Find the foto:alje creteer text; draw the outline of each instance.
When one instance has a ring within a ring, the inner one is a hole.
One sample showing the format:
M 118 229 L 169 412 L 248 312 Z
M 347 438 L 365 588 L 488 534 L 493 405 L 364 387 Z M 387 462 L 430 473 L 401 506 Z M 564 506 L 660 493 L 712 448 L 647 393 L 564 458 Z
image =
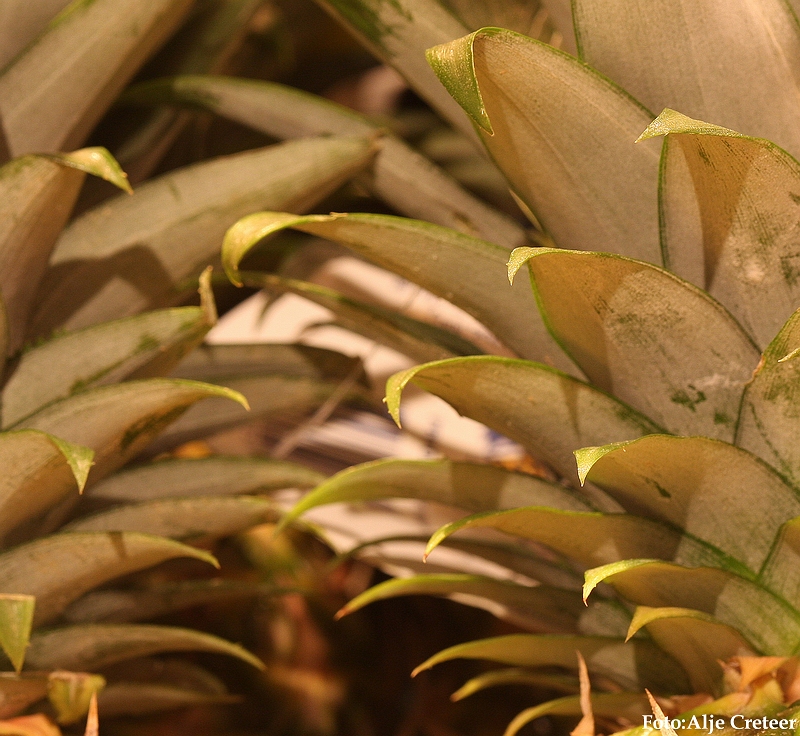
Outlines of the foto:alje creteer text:
M 670 719 L 658 719 L 651 715 L 644 715 L 644 727 L 660 730 L 691 728 L 705 731 L 710 734 L 728 727 L 737 730 L 765 730 L 770 729 L 793 730 L 797 729 L 798 719 L 782 719 L 765 717 L 755 718 L 747 718 L 739 714 L 733 715 L 729 719 L 707 714 L 693 716 L 687 721 L 678 718 Z

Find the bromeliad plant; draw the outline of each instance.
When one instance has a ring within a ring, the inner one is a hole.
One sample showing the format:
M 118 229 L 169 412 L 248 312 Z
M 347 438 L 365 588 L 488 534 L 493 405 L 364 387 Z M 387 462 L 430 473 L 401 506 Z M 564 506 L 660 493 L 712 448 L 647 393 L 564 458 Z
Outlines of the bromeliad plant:
M 376 599 L 411 593 L 480 596 L 519 614 L 536 632 L 467 643 L 438 653 L 417 669 L 455 658 L 481 658 L 512 666 L 468 682 L 457 698 L 498 683 L 529 682 L 577 692 L 577 680 L 554 675 L 551 668 L 575 669 L 579 650 L 596 680 L 592 706 L 598 715 L 629 724 L 650 711 L 642 689 L 664 696 L 697 693 L 697 700 L 668 700 L 670 714 L 777 714 L 797 698 L 796 658 L 800 643 L 798 384 L 800 377 L 800 250 L 800 138 L 800 25 L 789 3 L 778 0 L 747 0 L 701 3 L 573 0 L 577 58 L 519 33 L 493 28 L 471 31 L 461 4 L 332 0 L 331 5 L 384 59 L 396 65 L 423 96 L 485 145 L 537 227 L 528 244 L 520 227 L 496 228 L 477 207 L 458 219 L 458 231 L 443 227 L 447 194 L 390 199 L 398 210 L 436 223 L 376 215 L 299 216 L 273 211 L 247 216 L 226 235 L 222 259 L 232 281 L 298 292 L 327 306 L 356 328 L 429 362 L 392 377 L 387 384 L 387 408 L 399 424 L 402 393 L 409 382 L 443 399 L 458 411 L 515 440 L 552 469 L 555 481 L 467 463 L 386 461 L 350 469 L 322 484 L 295 508 L 290 519 L 319 504 L 400 496 L 447 503 L 473 513 L 436 532 L 425 554 L 442 544 L 458 545 L 539 581 L 529 586 L 473 576 L 426 576 L 385 583 L 349 604 L 350 611 Z M 327 238 L 457 304 L 487 326 L 516 358 L 479 354 L 389 313 L 301 281 L 239 270 L 244 257 L 263 237 L 288 228 Z M 199 105 L 282 136 L 293 125 L 333 133 L 367 124 L 308 96 L 253 82 L 189 76 L 131 91 L 129 99 Z M 419 170 L 418 160 L 390 136 L 379 151 L 372 187 L 379 194 L 388 176 Z M 580 698 L 574 694 L 525 711 L 508 729 L 511 734 L 538 715 L 581 714 Z M 495 529 L 530 543 L 504 546 L 459 533 Z M 424 191 L 431 180 L 421 173 L 414 184 Z M 493 8 L 479 3 L 484 23 Z M 527 269 L 532 289 L 517 274 Z

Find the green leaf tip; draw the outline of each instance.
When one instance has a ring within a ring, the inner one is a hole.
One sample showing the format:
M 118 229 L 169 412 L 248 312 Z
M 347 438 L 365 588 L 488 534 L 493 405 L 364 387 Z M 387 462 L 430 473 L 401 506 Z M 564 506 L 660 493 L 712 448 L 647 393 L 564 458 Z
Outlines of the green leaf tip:
M 584 584 L 582 590 L 583 601 L 586 605 L 589 596 L 596 586 L 610 577 L 618 573 L 623 572 L 636 567 L 659 561 L 654 559 L 636 559 L 634 560 L 622 560 L 611 563 L 587 570 L 584 575 Z
M 68 725 L 76 722 L 85 716 L 89 710 L 91 701 L 106 685 L 106 679 L 100 675 L 79 672 L 55 671 L 48 676 L 48 698 L 55 709 L 58 722 L 63 725 Z
M 127 175 L 116 160 L 105 147 L 88 147 L 69 153 L 41 154 L 46 158 L 62 165 L 70 167 L 101 178 L 116 186 L 128 194 L 133 194 L 133 190 L 128 180 Z
M 496 29 L 483 29 L 450 42 L 432 47 L 426 51 L 427 61 L 442 84 L 453 98 L 464 110 L 476 125 L 488 135 L 494 135 L 492 125 L 485 108 L 474 66 L 474 44 L 484 35 L 493 33 Z
M 35 608 L 35 597 L 31 595 L 13 594 L 0 594 L 0 646 L 11 662 L 17 674 L 21 671 L 24 663 L 25 653 L 29 643 Z
M 576 459 L 578 475 L 581 485 L 583 486 L 590 471 L 595 464 L 606 455 L 618 449 L 623 448 L 631 443 L 630 442 L 619 442 L 601 446 L 581 448 L 573 452 Z
M 509 282 L 513 287 L 514 279 L 520 268 L 531 258 L 541 249 L 525 246 L 513 249 L 507 264 Z
M 666 107 L 661 113 L 643 132 L 636 140 L 636 143 L 656 137 L 672 134 L 688 134 L 711 135 L 734 137 L 743 137 L 742 135 L 729 129 L 692 118 Z
M 231 282 L 240 288 L 244 285 L 239 272 L 239 265 L 247 253 L 262 240 L 270 235 L 294 225 L 319 219 L 328 219 L 324 216 L 300 216 L 288 213 L 279 212 L 263 211 L 242 218 L 229 228 L 224 237 L 221 253 L 222 264 L 225 272 Z
M 213 267 L 209 266 L 200 274 L 198 291 L 200 298 L 200 306 L 206 323 L 210 326 L 214 326 L 218 320 L 218 314 L 215 299 L 211 285 L 212 281 Z
M 94 451 L 90 448 L 70 442 L 48 434 L 50 440 L 63 455 L 71 469 L 77 485 L 79 494 L 82 494 L 86 484 L 89 472 L 94 463 Z

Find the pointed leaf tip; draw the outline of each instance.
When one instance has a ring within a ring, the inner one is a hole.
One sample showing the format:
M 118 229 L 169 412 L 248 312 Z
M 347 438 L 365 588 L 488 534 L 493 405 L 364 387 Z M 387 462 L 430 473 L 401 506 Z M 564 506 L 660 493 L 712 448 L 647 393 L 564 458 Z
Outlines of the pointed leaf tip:
M 432 47 L 426 51 L 426 59 L 440 81 L 455 101 L 459 103 L 475 124 L 489 135 L 495 135 L 487 113 L 475 71 L 473 54 L 474 50 L 474 43 L 487 33 L 491 33 L 491 29 L 483 29 L 450 42 Z
M 630 443 L 627 442 L 620 442 L 596 447 L 586 447 L 573 451 L 577 464 L 577 470 L 580 482 L 583 487 L 588 475 L 594 465 L 607 454 Z
M 35 608 L 35 597 L 31 595 L 11 594 L 1 594 L 0 599 L 0 646 L 11 662 L 16 672 L 20 672 L 24 663 L 25 653 L 29 643 Z
M 513 249 L 507 264 L 508 270 L 508 277 L 509 283 L 513 286 L 515 276 L 521 267 L 535 254 L 537 249 L 525 246 Z
M 670 134 L 707 134 L 722 135 L 734 137 L 743 137 L 738 133 L 726 128 L 695 119 L 669 108 L 665 108 L 657 118 L 653 120 L 637 139 L 634 143 L 661 136 L 666 136 Z
M 116 186 L 128 194 L 133 194 L 133 190 L 128 180 L 127 174 L 123 170 L 117 161 L 105 147 L 88 147 L 68 153 L 48 154 L 42 154 L 47 158 L 62 165 L 70 167 L 101 178 Z

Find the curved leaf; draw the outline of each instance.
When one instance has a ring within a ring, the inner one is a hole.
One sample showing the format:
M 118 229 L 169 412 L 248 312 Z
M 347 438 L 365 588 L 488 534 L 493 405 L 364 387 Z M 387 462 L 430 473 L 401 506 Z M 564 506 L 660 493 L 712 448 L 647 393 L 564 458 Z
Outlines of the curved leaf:
M 21 345 L 28 317 L 38 285 L 44 273 L 56 241 L 70 214 L 86 173 L 102 177 L 125 189 L 130 189 L 125 176 L 109 153 L 104 148 L 90 148 L 66 154 L 22 156 L 0 168 L 0 292 L 8 314 L 9 348 L 14 351 Z
M 800 33 L 788 3 L 777 0 L 732 0 L 723 4 L 686 3 L 670 0 L 653 5 L 641 0 L 576 0 L 573 4 L 576 32 L 581 59 L 616 81 L 650 109 L 659 110 L 667 106 L 679 109 L 692 116 L 775 141 L 800 155 L 800 141 L 795 122 L 800 112 L 797 83 L 800 60 Z
M 0 459 L 5 469 L 0 482 L 0 540 L 22 523 L 36 518 L 77 488 L 78 492 L 82 491 L 92 464 L 94 453 L 90 449 L 35 430 L 0 432 Z
M 430 323 L 418 320 L 378 305 L 373 305 L 352 299 L 334 290 L 309 282 L 285 278 L 271 274 L 248 273 L 240 274 L 244 284 L 266 289 L 271 292 L 296 294 L 332 311 L 338 325 L 395 350 L 415 360 L 423 362 L 462 355 L 480 354 L 481 349 L 455 333 Z
M 760 578 L 764 586 L 780 595 L 797 609 L 800 609 L 800 518 L 795 518 L 786 522 L 781 528 L 775 540 L 770 554 L 761 571 Z
M 800 363 L 797 359 L 800 342 L 800 309 L 790 318 L 765 351 L 751 380 L 745 389 L 740 411 L 735 443 L 761 457 L 796 487 L 800 487 L 800 406 L 796 397 L 796 387 L 800 378 Z
M 361 359 L 332 350 L 296 343 L 289 344 L 267 343 L 263 344 L 251 343 L 247 344 L 205 344 L 191 352 L 171 375 L 177 377 L 213 382 L 230 376 L 255 375 L 275 373 L 326 380 L 343 380 L 351 376 Z
M 593 437 L 605 437 L 607 442 L 630 439 L 661 430 L 645 417 L 593 387 L 541 364 L 488 356 L 452 359 L 415 367 L 394 375 L 387 381 L 386 404 L 396 422 L 400 423 L 400 402 L 403 390 L 409 381 L 447 401 L 461 414 L 476 420 L 520 443 L 534 456 L 542 458 L 564 477 L 576 480 L 573 451 L 594 442 L 586 442 Z
M 658 646 L 676 659 L 686 671 L 695 691 L 720 695 L 722 670 L 720 663 L 735 655 L 749 655 L 753 651 L 736 630 L 719 622 L 712 616 L 695 610 L 683 608 L 651 608 L 640 606 L 635 612 L 629 632 L 629 637 L 645 626 Z
M 221 380 L 230 390 L 246 398 L 249 413 L 227 401 L 215 399 L 191 408 L 159 437 L 151 450 L 157 452 L 240 423 L 261 419 L 298 420 L 324 403 L 339 387 L 340 383 L 288 375 L 268 374 L 260 375 L 231 376 Z M 344 396 L 345 400 L 365 400 L 367 392 L 356 385 Z
M 534 671 L 521 668 L 505 668 L 507 669 L 492 670 L 481 674 L 467 681 L 464 685 L 451 695 L 451 701 L 458 701 L 487 688 L 509 684 L 516 685 L 527 685 L 548 690 L 564 691 L 570 693 L 577 693 L 579 689 L 578 678 L 572 676 L 552 674 L 544 674 Z
M 532 667 L 556 666 L 574 670 L 577 666 L 576 651 L 580 651 L 586 660 L 589 671 L 610 677 L 625 688 L 650 687 L 661 692 L 682 692 L 686 685 L 685 677 L 679 666 L 670 658 L 649 642 L 639 640 L 627 642 L 615 638 L 553 635 L 549 636 L 539 635 L 515 634 L 469 642 L 451 647 L 435 654 L 414 670 L 414 675 L 442 662 L 458 658 L 485 659 L 509 665 Z
M 771 141 L 749 137 L 687 117 L 666 108 L 640 137 L 668 136 L 669 145 L 665 148 L 661 186 L 662 244 L 666 267 L 705 290 L 727 308 L 760 347 L 767 345 L 794 310 L 800 296 L 796 263 L 800 253 L 796 247 L 794 234 L 800 225 L 794 194 L 800 187 L 800 164 Z
M 280 595 L 289 592 L 298 592 L 297 589 L 278 588 L 273 585 L 222 579 L 191 580 L 173 584 L 162 584 L 142 589 L 108 589 L 89 592 L 68 606 L 63 613 L 63 618 L 70 623 L 124 623 L 152 619 L 191 607 L 271 595 Z
M 549 362 L 565 370 L 575 371 L 547 332 L 536 310 L 533 298 L 527 289 L 518 287 L 509 289 L 504 280 L 504 267 L 509 252 L 503 247 L 444 228 L 426 223 L 386 215 L 350 214 L 296 216 L 278 212 L 262 212 L 243 218 L 227 232 L 222 248 L 222 258 L 226 272 L 234 283 L 241 283 L 237 267 L 247 253 L 264 238 L 289 227 L 333 240 L 382 267 L 394 272 L 455 304 L 484 324 L 506 345 L 520 355 Z M 519 314 L 524 314 L 527 318 L 520 321 Z
M 633 142 L 653 116 L 617 86 L 571 56 L 522 35 L 495 28 L 486 28 L 456 41 L 428 50 L 428 59 L 443 84 L 479 127 L 484 144 L 515 190 L 560 247 L 615 252 L 661 264 L 657 202 L 658 144 L 633 147 Z
M 141 716 L 180 708 L 237 703 L 242 697 L 223 693 L 208 693 L 180 686 L 158 683 L 139 683 L 119 682 L 107 686 L 98 696 L 98 708 L 106 719 L 123 716 Z
M 216 321 L 216 311 L 209 290 L 203 307 L 186 307 L 152 312 L 121 320 L 113 321 L 56 337 L 24 353 L 2 392 L 2 408 L 3 422 L 6 426 L 15 424 L 47 404 L 93 387 L 114 383 L 129 377 L 147 377 L 167 372 L 202 339 Z M 59 366 L 59 371 L 53 372 L 53 365 Z
M 750 453 L 725 443 L 702 437 L 673 437 L 662 435 L 651 435 L 642 439 L 596 448 L 587 448 L 576 452 L 580 477 L 589 480 L 604 489 L 630 513 L 663 520 L 713 545 L 754 571 L 758 571 L 766 560 L 781 524 L 800 514 L 800 497 L 771 468 Z
M 161 44 L 177 26 L 192 6 L 189 0 L 75 0 L 54 19 L 40 37 L 0 73 L 0 114 L 11 151 L 14 156 L 33 151 L 55 151 L 73 148 L 82 142 L 126 83 L 151 52 Z
M 178 557 L 190 557 L 216 565 L 216 561 L 209 553 L 166 539 L 135 533 L 64 533 L 46 537 L 15 548 L 0 555 L 0 592 L 32 595 L 36 597 L 35 625 L 55 619 L 67 605 L 89 590 L 114 578 Z
M 124 103 L 145 104 L 176 104 L 208 110 L 280 139 L 317 135 L 368 135 L 380 130 L 380 126 L 350 109 L 313 94 L 280 84 L 219 76 L 184 75 L 178 77 L 142 83 L 128 90 L 123 97 Z M 524 230 L 514 222 L 465 190 L 447 174 L 394 135 L 383 134 L 367 184 L 377 195 L 396 210 L 410 217 L 435 223 L 509 247 L 520 245 L 527 239 Z
M 762 651 L 773 652 L 794 651 L 800 642 L 797 631 L 798 612 L 760 585 L 729 572 L 712 568 L 687 568 L 659 561 L 647 560 L 627 560 L 587 571 L 584 599 L 599 582 L 607 582 L 631 602 L 654 608 L 691 608 L 708 614 L 737 630 Z
M 264 521 L 274 507 L 270 500 L 248 496 L 221 497 L 210 497 L 198 498 L 157 500 L 126 505 L 76 520 L 61 529 L 66 532 L 136 532 L 177 539 L 187 539 L 206 536 L 223 537 L 232 535 Z
M 234 390 L 210 384 L 178 379 L 148 379 L 92 389 L 56 402 L 25 419 L 18 427 L 38 429 L 89 447 L 95 451 L 95 463 L 91 478 L 96 479 L 118 467 L 142 450 L 150 441 L 194 403 L 204 398 L 215 397 L 247 406 L 246 398 Z
M 722 566 L 726 560 L 718 551 L 689 537 L 683 536 L 673 528 L 650 520 L 625 514 L 610 514 L 561 511 L 544 507 L 525 507 L 506 511 L 476 514 L 443 526 L 431 537 L 426 550 L 426 557 L 445 539 L 456 532 L 466 529 L 487 527 L 544 544 L 585 566 L 597 566 L 626 559 L 649 558 L 675 560 L 680 564 Z
M 646 695 L 639 693 L 618 692 L 593 694 L 590 699 L 593 715 L 615 719 L 621 718 L 631 722 L 638 722 L 643 714 L 649 713 L 649 705 Z M 538 718 L 549 715 L 558 716 L 582 716 L 582 705 L 580 696 L 575 695 L 549 701 L 525 710 L 516 716 L 507 727 L 504 736 L 513 736 L 525 725 Z
M 458 507 L 474 512 L 503 509 L 536 504 L 571 510 L 589 510 L 589 505 L 575 494 L 560 486 L 530 475 L 511 472 L 497 466 L 440 460 L 420 460 L 384 459 L 345 469 L 321 484 L 297 503 L 293 509 L 281 519 L 282 527 L 312 508 L 332 503 L 368 501 L 396 497 L 421 499 Z
M 212 635 L 193 630 L 167 626 L 121 624 L 92 624 L 65 627 L 37 633 L 32 636 L 27 658 L 28 665 L 41 669 L 97 670 L 120 661 L 164 652 L 187 651 L 201 651 L 232 656 L 244 661 L 259 669 L 264 669 L 263 663 L 244 648 Z
M 268 207 L 298 210 L 313 205 L 369 163 L 374 152 L 372 143 L 367 139 L 330 137 L 295 141 L 215 159 L 169 172 L 140 186 L 132 197 L 117 197 L 75 219 L 59 239 L 38 294 L 38 308 L 32 319 L 30 331 L 33 336 L 48 334 L 55 327 L 74 329 L 135 314 L 144 310 L 171 305 L 180 297 L 179 286 L 216 258 L 225 230 L 243 215 Z
M 757 349 L 724 307 L 696 287 L 653 265 L 609 254 L 525 248 L 514 251 L 508 268 L 511 277 L 527 262 L 539 305 L 551 332 L 596 386 L 610 392 L 675 433 L 701 434 L 732 441 L 742 392 L 760 358 Z
M 257 457 L 213 456 L 208 458 L 190 459 L 169 459 L 142 466 L 121 470 L 88 489 L 85 498 L 113 502 L 141 502 L 163 498 L 210 496 L 226 494 L 234 495 L 248 493 L 265 492 L 287 488 L 310 488 L 322 482 L 326 476 L 311 469 L 294 463 Z
M 481 576 L 452 574 L 448 575 L 422 575 L 409 578 L 389 580 L 372 587 L 347 603 L 337 614 L 338 619 L 377 601 L 407 595 L 425 595 L 444 596 L 467 605 L 473 605 L 490 611 L 500 618 L 507 618 L 526 628 L 549 632 L 575 632 L 582 608 L 580 596 L 574 592 L 543 585 L 531 587 Z

